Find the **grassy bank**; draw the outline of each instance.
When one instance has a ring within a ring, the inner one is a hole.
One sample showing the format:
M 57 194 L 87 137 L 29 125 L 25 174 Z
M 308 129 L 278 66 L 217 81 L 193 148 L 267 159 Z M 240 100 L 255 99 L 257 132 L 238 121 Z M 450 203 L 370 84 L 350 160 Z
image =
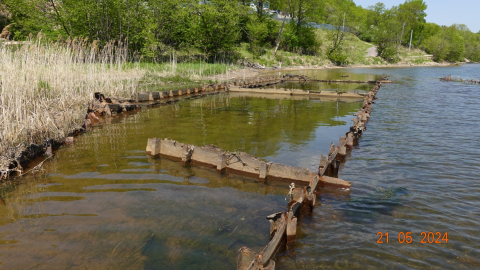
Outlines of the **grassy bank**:
M 187 82 L 198 85 L 202 82 L 211 80 L 217 74 L 227 72 L 233 66 L 225 64 L 186 63 L 146 64 L 127 62 L 128 50 L 121 45 L 108 44 L 101 49 L 95 45 L 78 40 L 68 40 L 64 42 L 43 42 L 39 39 L 20 46 L 0 46 L 0 106 L 1 110 L 0 121 L 0 170 L 7 168 L 11 160 L 18 158 L 21 152 L 30 144 L 42 144 L 48 139 L 63 140 L 69 133 L 83 125 L 87 108 L 93 100 L 93 92 L 100 92 L 108 96 L 131 97 L 136 92 L 144 90 L 144 85 L 155 84 L 171 89 L 175 87 L 186 87 Z
M 274 66 L 279 67 L 310 67 L 331 66 L 333 65 L 328 58 L 327 53 L 331 44 L 330 32 L 327 30 L 317 29 L 315 30 L 317 41 L 320 45 L 319 50 L 317 55 L 302 55 L 286 51 L 278 50 L 276 56 L 274 56 L 274 49 L 265 49 L 264 53 L 258 56 L 253 54 L 249 51 L 249 44 L 245 43 L 241 44 L 239 51 L 242 58 L 247 59 L 252 62 L 266 67 L 270 67 Z M 376 47 L 372 44 L 361 40 L 353 34 L 349 33 L 345 33 L 342 43 L 342 47 L 343 51 L 347 57 L 348 66 L 369 65 L 388 65 L 390 64 L 380 57 L 367 57 L 367 48 Z M 418 49 L 410 49 L 400 46 L 399 53 L 400 62 L 395 64 L 422 64 L 432 62 L 431 58 L 424 56 L 427 54 L 423 51 Z
M 131 97 L 141 91 L 158 91 L 191 88 L 207 83 L 226 80 L 232 77 L 249 77 L 257 75 L 250 70 L 238 71 L 239 66 L 228 63 L 207 63 L 194 57 L 182 56 L 183 62 L 178 63 L 174 54 L 169 62 L 159 64 L 149 63 L 129 62 L 128 49 L 120 44 L 108 44 L 100 49 L 96 44 L 77 39 L 57 42 L 45 42 L 40 39 L 13 46 L 0 46 L 0 108 L 2 112 L 0 116 L 0 172 L 8 166 L 11 160 L 18 159 L 20 154 L 28 145 L 45 143 L 47 139 L 63 140 L 70 133 L 83 125 L 87 108 L 93 101 L 93 92 L 100 92 L 107 96 Z M 302 55 L 281 51 L 273 58 L 273 50 L 268 50 L 260 57 L 254 59 L 247 49 L 246 44 L 241 44 L 240 55 L 265 66 L 300 67 L 333 67 L 326 55 L 328 44 L 323 42 L 318 56 Z M 378 57 L 366 57 L 366 50 L 373 46 L 362 41 L 349 33 L 344 40 L 344 47 L 352 65 L 387 64 Z M 406 66 L 408 63 L 421 64 L 428 60 L 420 50 L 409 51 L 402 47 L 399 54 Z M 323 30 L 316 30 L 319 42 L 326 38 L 327 32 Z

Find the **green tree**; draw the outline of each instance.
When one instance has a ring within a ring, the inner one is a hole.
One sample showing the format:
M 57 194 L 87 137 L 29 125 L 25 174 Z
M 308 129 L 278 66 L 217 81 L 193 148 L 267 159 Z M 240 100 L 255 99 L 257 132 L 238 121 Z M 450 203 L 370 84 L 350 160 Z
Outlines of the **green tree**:
M 286 27 L 283 34 L 281 47 L 286 50 L 307 54 L 315 54 L 318 52 L 319 44 L 316 38 L 314 29 L 311 25 L 312 22 L 319 22 L 319 13 L 315 11 L 321 6 L 321 0 L 291 0 L 287 1 L 277 0 L 273 0 L 271 4 L 276 9 L 280 9 L 286 13 L 287 9 L 291 20 Z
M 4 0 L 4 4 L 8 10 L 11 17 L 11 22 L 15 24 L 10 31 L 14 34 L 10 39 L 24 39 L 28 37 L 30 33 L 35 34 L 41 31 L 45 34 L 47 34 L 51 37 L 55 37 L 54 22 L 51 12 L 51 2 L 44 0 Z
M 459 31 L 454 25 L 449 27 L 443 27 L 440 32 L 432 36 L 427 40 L 425 42 L 425 48 L 428 53 L 432 54 L 435 61 L 446 61 L 453 62 L 462 61 L 464 56 L 465 48 L 465 44 L 464 39 L 461 35 Z
M 393 7 L 390 9 L 386 9 L 382 3 L 378 3 L 374 6 L 370 8 L 374 11 L 370 13 L 372 16 L 371 22 L 372 21 L 371 31 L 373 39 L 377 46 L 378 55 L 386 60 L 390 62 L 394 62 L 398 61 L 397 50 L 397 45 L 398 39 L 400 35 L 402 27 L 398 18 L 398 7 Z
M 196 40 L 198 46 L 207 56 L 211 58 L 219 54 L 232 54 L 240 37 L 240 29 L 239 24 L 241 16 L 246 13 L 246 6 L 238 5 L 237 1 L 219 0 L 211 4 L 206 4 L 196 5 L 196 9 L 195 11 L 198 16 L 198 23 L 194 25 L 194 30 L 198 37 Z
M 425 18 L 427 14 L 426 15 L 427 4 L 422 0 L 407 0 L 403 4 L 398 5 L 398 19 L 401 24 L 403 29 L 403 24 L 405 24 L 403 31 L 402 30 L 403 35 L 400 37 L 399 42 L 401 44 L 408 45 L 410 40 L 410 34 L 413 29 L 412 45 L 416 46 L 420 45 L 422 33 L 425 27 L 426 22 Z

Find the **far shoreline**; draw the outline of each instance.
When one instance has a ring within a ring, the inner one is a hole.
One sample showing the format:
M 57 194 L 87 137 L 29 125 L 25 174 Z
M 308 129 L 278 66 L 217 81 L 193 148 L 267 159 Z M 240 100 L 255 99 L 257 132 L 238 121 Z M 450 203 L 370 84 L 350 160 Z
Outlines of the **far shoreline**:
M 222 81 L 228 81 L 234 79 L 247 78 L 251 78 L 264 75 L 266 73 L 278 71 L 289 71 L 312 70 L 335 69 L 367 68 L 398 68 L 421 67 L 439 67 L 460 66 L 464 64 L 476 64 L 472 62 L 459 62 L 455 63 L 443 62 L 440 63 L 436 62 L 427 62 L 420 64 L 407 63 L 385 64 L 376 64 L 368 65 L 356 64 L 344 66 L 339 66 L 331 64 L 330 65 L 314 66 L 290 66 L 274 68 L 270 67 L 266 67 L 261 69 L 259 68 L 244 67 L 227 73 L 211 76 L 211 79 Z

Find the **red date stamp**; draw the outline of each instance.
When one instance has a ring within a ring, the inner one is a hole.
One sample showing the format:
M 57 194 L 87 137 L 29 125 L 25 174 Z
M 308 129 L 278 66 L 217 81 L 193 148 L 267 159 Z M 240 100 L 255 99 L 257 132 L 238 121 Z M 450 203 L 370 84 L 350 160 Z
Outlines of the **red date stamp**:
M 443 233 L 439 232 L 421 232 L 420 237 L 421 238 L 420 243 L 429 243 L 431 244 L 436 243 L 434 244 L 448 243 L 448 233 L 446 232 Z M 399 243 L 405 243 L 409 244 L 413 242 L 414 240 L 412 234 L 412 232 L 399 232 L 397 238 Z M 385 243 L 389 243 L 389 232 L 378 232 L 377 234 L 378 238 L 377 243 L 381 244 Z

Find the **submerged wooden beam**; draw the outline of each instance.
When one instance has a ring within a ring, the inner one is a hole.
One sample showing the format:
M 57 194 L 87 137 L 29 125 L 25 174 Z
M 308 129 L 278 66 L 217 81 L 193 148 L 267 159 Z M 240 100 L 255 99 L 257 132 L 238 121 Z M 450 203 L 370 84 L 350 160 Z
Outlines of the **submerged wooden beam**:
M 220 148 L 213 145 L 209 145 L 200 147 L 181 143 L 174 140 L 154 138 L 149 138 L 147 142 L 146 154 L 156 157 L 161 156 L 186 163 L 192 163 L 195 165 L 204 166 L 216 169 L 220 173 L 226 172 L 245 175 L 263 180 L 275 180 L 292 181 L 304 185 L 309 185 L 312 178 L 317 177 L 319 181 L 329 185 L 331 181 L 324 181 L 322 177 L 318 177 L 317 173 L 311 171 L 305 168 L 295 167 L 277 163 L 265 162 L 253 156 L 243 152 L 235 153 L 224 151 Z M 345 185 L 345 187 L 350 187 L 350 183 L 342 180 L 335 182 L 335 185 Z M 338 151 L 334 150 L 335 154 Z
M 341 99 L 352 99 L 354 98 L 359 99 L 364 97 L 363 94 L 347 92 L 323 91 L 313 91 L 298 89 L 294 89 L 276 88 L 278 89 L 270 88 L 245 88 L 237 86 L 232 86 L 228 89 L 231 92 L 250 93 L 265 94 L 278 95 L 301 96 L 324 97 L 333 97 Z
M 298 220 L 302 211 L 311 211 L 315 205 L 316 197 L 314 192 L 320 183 L 327 183 L 331 185 L 336 185 L 347 189 L 351 186 L 350 182 L 340 179 L 323 175 L 326 169 L 330 165 L 338 166 L 338 159 L 345 155 L 347 146 L 351 148 L 355 139 L 361 135 L 369 118 L 372 101 L 382 82 L 378 82 L 364 99 L 364 105 L 361 111 L 357 112 L 357 118 L 351 119 L 355 122 L 345 137 L 341 137 L 337 148 L 332 142 L 329 152 L 328 158 L 322 155 L 320 161 L 318 174 L 311 178 L 306 187 L 296 188 L 293 183 L 290 186 L 288 209 L 286 218 L 284 212 L 275 213 L 267 217 L 271 224 L 270 232 L 271 240 L 261 253 L 257 255 L 248 257 L 239 255 L 237 269 L 243 270 L 246 263 L 241 260 L 252 260 L 246 269 L 258 270 L 265 269 L 272 269 L 274 265 L 273 257 L 283 243 L 290 244 L 295 243 Z M 279 241 L 285 237 L 286 241 Z M 243 268 L 239 267 L 240 264 Z

